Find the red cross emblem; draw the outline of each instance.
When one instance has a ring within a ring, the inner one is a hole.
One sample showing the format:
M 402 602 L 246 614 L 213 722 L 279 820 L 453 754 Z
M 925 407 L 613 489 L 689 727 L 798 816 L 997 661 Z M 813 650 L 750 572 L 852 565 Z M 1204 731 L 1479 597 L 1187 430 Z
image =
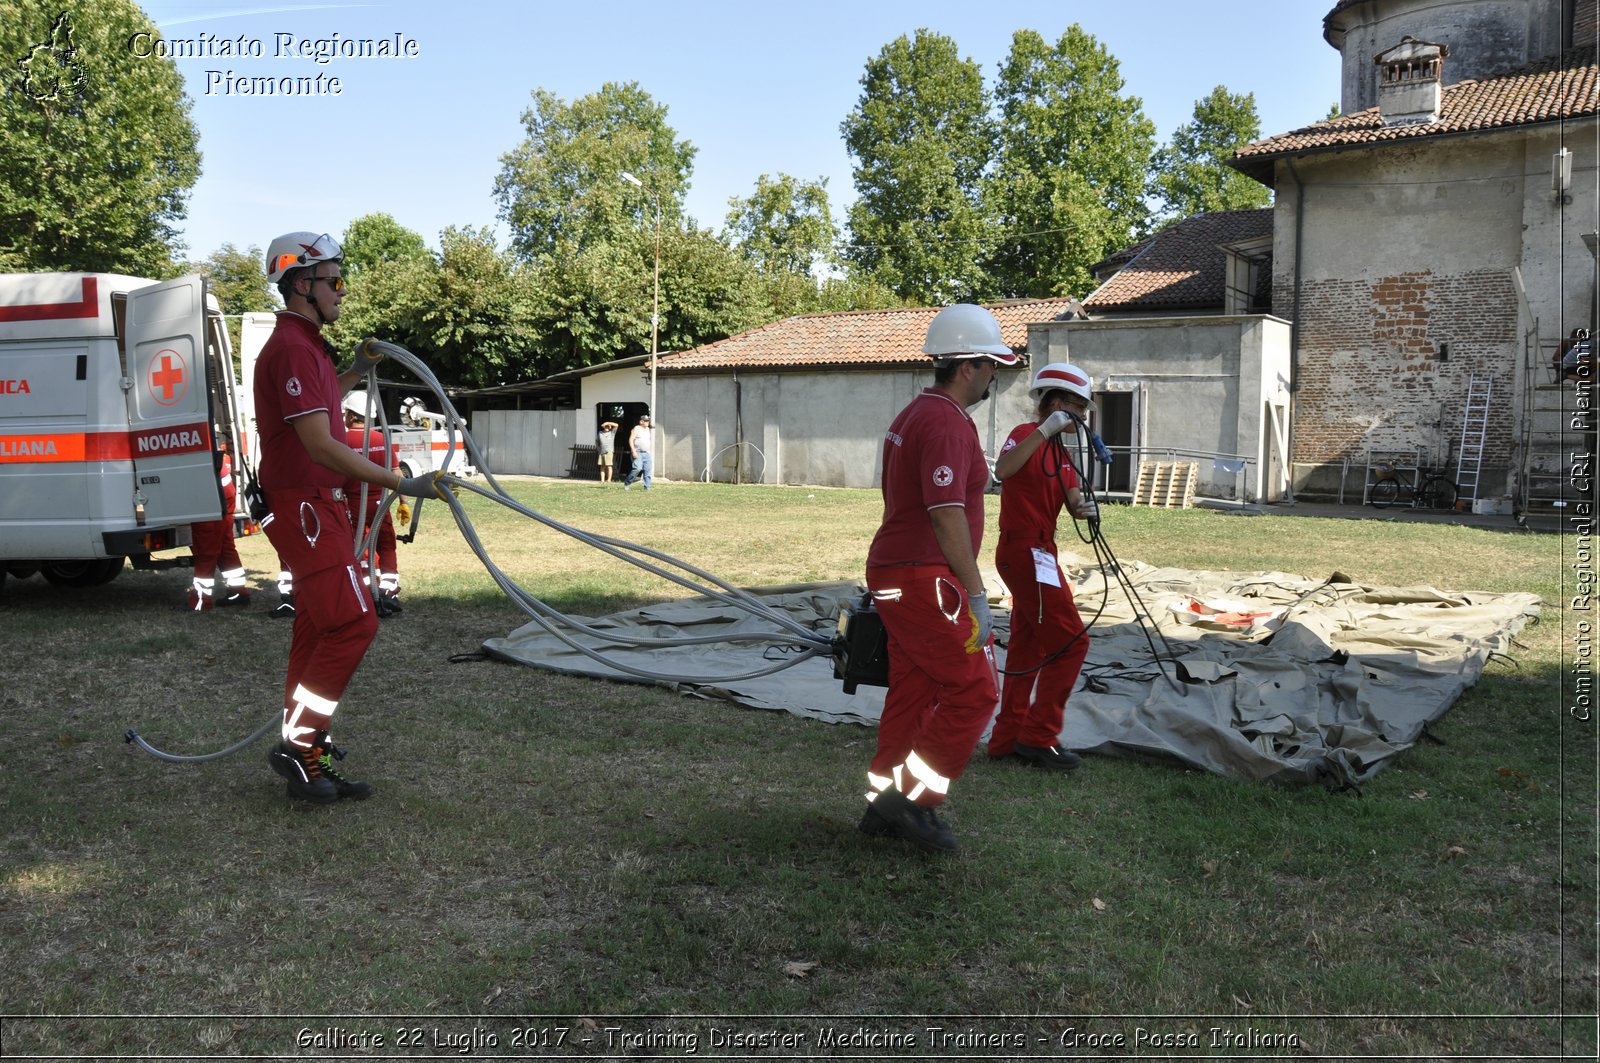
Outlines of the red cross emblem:
M 157 403 L 163 406 L 172 406 L 181 401 L 186 393 L 187 381 L 186 364 L 177 352 L 167 349 L 159 352 L 151 362 L 149 373 L 149 385 L 152 396 Z

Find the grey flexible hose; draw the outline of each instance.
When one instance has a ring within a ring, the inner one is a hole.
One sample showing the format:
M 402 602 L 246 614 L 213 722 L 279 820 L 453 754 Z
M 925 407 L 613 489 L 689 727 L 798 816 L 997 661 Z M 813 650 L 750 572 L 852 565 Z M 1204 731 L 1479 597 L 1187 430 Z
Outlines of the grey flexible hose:
M 662 552 L 624 540 L 586 532 L 549 517 L 514 499 L 495 479 L 474 440 L 461 428 L 465 424 L 430 368 L 403 346 L 372 339 L 364 341 L 410 372 L 426 385 L 443 412 L 447 443 L 441 480 L 452 489 L 444 498 L 463 536 L 495 583 L 525 613 L 564 645 L 611 669 L 638 678 L 667 683 L 724 684 L 770 675 L 831 651 L 831 639 L 806 627 L 747 592 L 697 567 Z M 455 491 L 469 491 L 691 591 L 767 621 L 780 630 L 666 638 L 624 636 L 588 625 L 550 606 L 505 573 L 490 557 Z M 631 666 L 579 641 L 562 628 L 610 646 L 659 649 L 737 642 L 757 643 L 799 651 L 767 667 L 730 675 L 709 676 L 657 672 Z M 252 735 L 220 751 L 199 755 L 170 754 L 153 746 L 131 728 L 125 733 L 125 740 L 159 759 L 175 763 L 195 763 L 224 758 L 251 745 L 280 724 L 277 714 Z M 356 557 L 374 550 L 383 516 L 399 495 L 387 489 L 369 528 L 365 523 L 368 485 L 363 484 L 354 548 Z M 458 448 L 464 452 L 489 485 L 487 489 L 448 472 Z M 389 440 L 389 427 L 381 403 L 376 403 L 380 429 Z M 377 395 L 376 370 L 367 373 L 368 395 Z M 369 566 L 369 578 L 376 595 L 377 566 Z M 696 578 L 691 579 L 672 571 L 673 567 Z

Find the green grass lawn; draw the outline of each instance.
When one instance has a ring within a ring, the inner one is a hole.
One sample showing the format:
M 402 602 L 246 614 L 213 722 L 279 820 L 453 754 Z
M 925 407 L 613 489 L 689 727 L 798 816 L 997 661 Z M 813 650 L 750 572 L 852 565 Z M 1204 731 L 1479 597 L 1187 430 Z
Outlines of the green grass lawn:
M 436 503 L 401 556 L 406 613 L 385 623 L 336 720 L 348 771 L 378 788 L 373 801 L 316 808 L 289 804 L 260 744 L 228 759 L 183 766 L 159 762 L 122 741 L 131 726 L 159 747 L 190 754 L 220 749 L 267 721 L 280 697 L 290 623 L 268 617 L 275 560 L 261 536 L 240 541 L 259 597 L 252 610 L 195 615 L 180 610 L 188 571 L 136 573 L 84 592 L 11 579 L 0 592 L 7 637 L 0 715 L 8 755 L 0 830 L 0 1049 L 4 1054 L 347 1055 L 691 1055 L 792 1054 L 935 1056 L 1593 1056 L 1596 996 L 1596 724 L 1573 716 L 1561 681 L 1582 635 L 1569 599 L 1572 540 L 1441 526 L 1108 507 L 1104 531 L 1120 559 L 1200 569 L 1346 575 L 1359 583 L 1538 593 L 1545 615 L 1414 747 L 1356 794 L 1250 785 L 1163 763 L 1093 756 L 1070 778 L 975 763 L 946 807 L 966 853 L 941 860 L 854 831 L 875 732 L 685 698 L 662 689 L 569 677 L 477 659 L 480 643 L 522 623 Z M 670 552 L 741 586 L 858 577 L 881 509 L 876 492 L 668 484 L 648 493 L 586 483 L 515 481 L 515 494 L 552 519 Z M 559 608 L 595 616 L 686 593 L 486 501 L 463 496 L 488 551 L 507 572 Z

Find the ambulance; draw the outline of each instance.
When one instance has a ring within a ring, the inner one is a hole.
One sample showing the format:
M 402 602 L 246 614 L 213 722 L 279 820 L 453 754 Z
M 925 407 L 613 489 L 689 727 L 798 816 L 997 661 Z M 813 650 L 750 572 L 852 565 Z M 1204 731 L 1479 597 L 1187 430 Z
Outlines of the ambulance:
M 198 274 L 163 282 L 107 273 L 0 274 L 0 581 L 39 574 L 53 584 L 80 587 L 110 582 L 131 562 L 137 568 L 162 568 L 188 559 L 156 556 L 191 545 L 190 524 L 223 516 L 218 433 L 230 440 L 236 476 L 254 463 L 242 443 L 230 344 L 219 306 Z

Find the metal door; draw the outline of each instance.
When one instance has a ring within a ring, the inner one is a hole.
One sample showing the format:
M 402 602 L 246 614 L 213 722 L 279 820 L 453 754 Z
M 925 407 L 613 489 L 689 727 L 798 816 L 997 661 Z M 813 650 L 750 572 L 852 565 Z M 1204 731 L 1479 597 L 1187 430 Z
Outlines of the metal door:
M 133 467 L 135 513 L 143 512 L 143 525 L 158 526 L 220 519 L 223 505 L 213 444 L 212 361 L 205 353 L 205 282 L 201 276 L 193 275 L 129 292 L 127 303 L 127 394 L 129 454 Z

